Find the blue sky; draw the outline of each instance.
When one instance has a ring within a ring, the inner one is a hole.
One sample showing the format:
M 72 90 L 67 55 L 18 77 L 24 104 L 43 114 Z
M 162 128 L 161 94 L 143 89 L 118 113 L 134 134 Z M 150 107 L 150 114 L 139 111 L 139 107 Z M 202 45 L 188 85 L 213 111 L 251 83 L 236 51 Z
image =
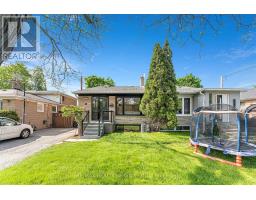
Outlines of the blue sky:
M 250 87 L 256 83 L 255 73 L 256 69 L 250 66 L 256 65 L 256 47 L 250 46 L 241 41 L 243 37 L 250 36 L 251 41 L 254 40 L 254 33 L 248 32 L 239 32 L 233 24 L 227 20 L 226 25 L 217 36 L 213 32 L 209 31 L 206 35 L 202 42 L 203 46 L 191 41 L 184 46 L 174 41 L 170 41 L 173 54 L 173 64 L 178 78 L 189 73 L 193 73 L 201 78 L 204 87 L 219 87 L 219 81 L 220 75 L 226 75 L 239 70 L 241 72 L 228 77 L 225 81 L 225 87 Z M 94 74 L 102 76 L 109 76 L 113 78 L 117 85 L 138 85 L 139 81 L 139 76 L 144 73 L 148 73 L 151 58 L 154 45 L 158 42 L 163 44 L 168 35 L 165 27 L 161 26 L 146 28 L 142 23 L 138 16 L 124 15 L 105 15 L 104 19 L 108 29 L 103 34 L 101 40 L 101 46 L 95 49 L 93 58 L 84 62 L 76 62 L 76 64 L 83 75 L 89 75 Z
M 145 27 L 145 21 L 158 16 L 119 15 L 103 15 L 103 17 L 106 28 L 101 36 L 100 42 L 95 45 L 91 46 L 91 53 L 89 57 L 85 51 L 83 60 L 70 55 L 66 55 L 69 59 L 72 66 L 86 76 L 93 74 L 113 78 L 117 85 L 138 85 L 140 75 L 145 73 L 147 75 L 154 45 L 158 42 L 162 45 L 168 37 L 168 33 L 165 26 Z M 219 80 L 221 75 L 226 75 L 240 70 L 241 72 L 228 77 L 225 81 L 224 87 L 250 87 L 256 83 L 255 73 L 256 71 L 256 46 L 251 44 L 255 43 L 256 34 L 253 32 L 237 31 L 233 23 L 227 18 L 225 21 L 225 26 L 216 36 L 211 30 L 206 30 L 206 34 L 202 42 L 202 46 L 192 41 L 183 46 L 176 41 L 169 41 L 173 52 L 173 63 L 177 78 L 190 73 L 200 77 L 204 87 L 219 87 Z M 70 92 L 79 89 L 79 79 L 75 80 L 67 80 L 63 86 L 63 90 Z M 249 37 L 249 43 L 242 42 L 243 37 Z M 145 20 L 144 24 L 141 19 Z

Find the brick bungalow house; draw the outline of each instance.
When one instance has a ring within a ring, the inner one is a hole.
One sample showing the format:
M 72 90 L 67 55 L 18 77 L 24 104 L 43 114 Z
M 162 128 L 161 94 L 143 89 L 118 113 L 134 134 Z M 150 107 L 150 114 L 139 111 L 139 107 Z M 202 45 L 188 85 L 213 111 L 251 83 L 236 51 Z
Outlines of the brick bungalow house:
M 18 115 L 22 123 L 30 124 L 36 129 L 40 129 L 52 127 L 52 113 L 55 112 L 55 108 L 61 105 L 57 102 L 38 96 L 27 93 L 24 95 L 23 91 L 15 89 L 8 89 L 6 90 L 0 90 L 0 110 L 8 110 L 15 111 Z
M 88 88 L 83 90 L 74 91 L 78 98 L 78 105 L 84 108 L 84 109 L 88 114 L 88 118 L 84 130 L 84 135 L 96 135 L 103 130 L 103 132 L 108 132 L 116 130 L 134 129 L 132 130 L 140 131 L 141 129 L 148 120 L 142 114 L 139 109 L 140 102 L 144 92 L 144 78 L 141 76 L 140 86 L 127 86 L 105 87 Z M 193 110 L 201 106 L 207 106 L 213 104 L 227 104 L 232 105 L 238 109 L 240 109 L 240 89 L 234 88 L 201 88 L 181 87 L 177 87 L 177 89 L 179 100 L 179 109 L 177 113 L 178 125 L 174 130 L 190 130 L 191 120 Z M 102 126 L 97 126 L 99 119 L 102 116 L 104 123 Z M 101 115 L 102 111 L 107 111 L 102 114 Z

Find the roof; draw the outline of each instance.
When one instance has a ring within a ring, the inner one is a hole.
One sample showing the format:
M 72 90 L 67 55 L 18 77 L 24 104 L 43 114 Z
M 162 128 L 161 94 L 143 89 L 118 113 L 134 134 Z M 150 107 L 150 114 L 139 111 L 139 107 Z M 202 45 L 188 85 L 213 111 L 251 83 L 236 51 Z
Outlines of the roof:
M 61 95 L 70 97 L 74 99 L 76 99 L 76 98 L 72 96 L 62 92 L 58 91 L 40 91 L 30 90 L 25 92 L 36 95 Z
M 120 86 L 110 87 L 101 86 L 97 87 L 89 88 L 83 90 L 79 90 L 74 92 L 76 94 L 144 94 L 144 89 L 143 87 L 135 86 Z
M 249 100 L 253 100 L 256 99 L 256 89 L 248 89 L 245 91 L 241 92 L 240 97 L 241 101 Z
M 3 90 L 4 89 L 0 90 L 0 98 L 7 98 L 14 99 L 14 98 L 30 100 L 35 101 L 46 103 L 53 104 L 59 104 L 59 103 L 45 98 L 43 97 L 38 96 L 31 94 L 30 94 L 26 92 L 25 96 L 24 98 L 24 94 L 23 91 L 14 89 L 9 89 Z
M 203 91 L 217 91 L 232 92 L 237 92 L 246 91 L 244 89 L 240 88 L 202 88 Z
M 75 91 L 74 93 L 79 95 L 105 94 L 144 94 L 144 87 L 134 86 L 118 86 L 112 87 L 98 86 L 100 87 L 89 88 L 82 90 Z M 238 88 L 203 88 L 183 87 L 177 87 L 177 92 L 180 94 L 196 94 L 201 92 L 202 91 L 228 91 L 239 92 L 242 90 Z

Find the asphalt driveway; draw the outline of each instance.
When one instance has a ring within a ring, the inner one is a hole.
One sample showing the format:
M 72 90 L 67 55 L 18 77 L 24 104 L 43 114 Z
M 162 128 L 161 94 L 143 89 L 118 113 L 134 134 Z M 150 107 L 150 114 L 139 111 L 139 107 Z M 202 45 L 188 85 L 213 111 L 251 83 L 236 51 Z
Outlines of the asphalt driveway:
M 33 135 L 26 139 L 18 139 L 20 138 L 10 140 L 0 141 L 0 170 L 9 167 L 31 155 L 41 150 L 49 147 L 55 144 L 59 143 L 68 138 L 74 136 L 75 132 L 75 129 L 65 128 L 53 128 L 49 129 L 45 129 L 37 131 L 35 131 Z

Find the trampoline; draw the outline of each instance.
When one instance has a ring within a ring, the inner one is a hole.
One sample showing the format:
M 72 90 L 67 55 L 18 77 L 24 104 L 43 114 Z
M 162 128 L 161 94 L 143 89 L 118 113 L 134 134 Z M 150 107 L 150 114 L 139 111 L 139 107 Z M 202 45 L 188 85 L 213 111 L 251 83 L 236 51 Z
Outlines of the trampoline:
M 235 108 L 230 105 L 224 104 L 217 104 L 205 107 L 200 107 L 194 110 L 192 120 L 190 135 L 190 140 L 191 144 L 195 146 L 195 153 L 198 153 L 199 146 L 206 147 L 206 151 L 204 156 L 208 156 L 212 148 L 213 149 L 221 151 L 225 154 L 236 155 L 236 163 L 231 163 L 227 161 L 222 161 L 238 166 L 242 166 L 242 156 L 256 156 L 256 105 L 249 106 L 245 111 L 245 113 L 240 112 Z

